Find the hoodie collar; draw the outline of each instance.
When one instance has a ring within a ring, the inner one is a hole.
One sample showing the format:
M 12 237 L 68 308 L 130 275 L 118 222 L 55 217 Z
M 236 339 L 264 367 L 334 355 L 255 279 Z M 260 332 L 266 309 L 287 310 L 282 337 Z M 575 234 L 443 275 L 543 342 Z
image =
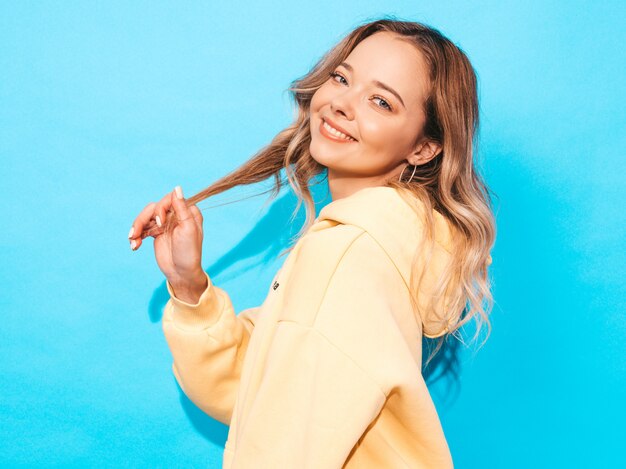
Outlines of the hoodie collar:
M 404 199 L 400 194 L 398 189 L 387 186 L 375 186 L 361 189 L 346 197 L 332 201 L 323 208 L 316 219 L 312 229 L 316 231 L 339 223 L 357 226 L 368 232 L 378 243 L 387 254 L 395 265 L 409 288 L 410 278 L 414 254 L 423 232 L 423 218 Z M 448 221 L 438 212 L 433 209 L 435 242 L 441 245 L 446 252 L 450 253 L 450 234 Z M 416 198 L 416 208 L 423 207 Z

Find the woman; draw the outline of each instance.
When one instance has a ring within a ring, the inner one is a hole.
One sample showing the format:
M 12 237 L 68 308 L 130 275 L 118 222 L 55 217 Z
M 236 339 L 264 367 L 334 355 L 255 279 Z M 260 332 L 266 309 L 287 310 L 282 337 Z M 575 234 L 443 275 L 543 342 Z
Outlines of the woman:
M 489 325 L 487 312 L 492 303 L 487 269 L 495 233 L 488 190 L 473 167 L 473 144 L 479 118 L 475 72 L 464 53 L 436 30 L 419 23 L 382 19 L 357 27 L 290 88 L 299 109 L 296 121 L 246 164 L 193 197 L 184 200 L 180 187 L 141 211 L 130 230 L 131 248 L 136 250 L 145 236 L 153 236 L 157 262 L 167 279 L 170 297 L 163 315 L 163 329 L 174 359 L 173 372 L 186 395 L 207 414 L 230 426 L 224 457 L 225 468 L 338 468 L 453 467 L 452 457 L 422 374 L 422 336 L 444 339 L 472 318 Z M 281 169 L 307 209 L 306 226 L 270 285 L 263 305 L 235 313 L 228 294 L 213 283 L 201 266 L 202 215 L 194 203 L 238 185 L 256 183 L 275 176 L 275 195 L 285 183 L 279 177 Z M 325 170 L 332 201 L 316 217 L 308 181 Z

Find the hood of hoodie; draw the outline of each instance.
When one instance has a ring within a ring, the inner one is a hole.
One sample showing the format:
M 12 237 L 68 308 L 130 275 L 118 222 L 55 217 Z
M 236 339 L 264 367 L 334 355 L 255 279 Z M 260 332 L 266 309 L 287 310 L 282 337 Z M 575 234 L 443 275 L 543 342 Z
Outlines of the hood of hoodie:
M 331 202 L 323 207 L 315 221 L 316 230 L 339 223 L 357 226 L 368 232 L 379 244 L 397 268 L 407 287 L 409 288 L 412 265 L 416 250 L 424 231 L 424 217 L 419 215 L 419 209 L 423 205 L 416 201 L 417 211 L 406 202 L 397 189 L 386 186 L 376 186 L 361 189 L 348 196 Z M 445 265 L 451 261 L 451 232 L 449 221 L 438 212 L 433 209 L 434 229 L 434 249 L 417 296 L 418 304 L 424 305 L 430 295 L 435 282 Z M 447 326 L 455 323 L 462 311 L 449 311 L 450 298 L 443 298 L 443 301 L 437 302 L 434 313 L 425 318 L 420 316 L 424 335 L 428 337 L 438 337 L 445 334 Z

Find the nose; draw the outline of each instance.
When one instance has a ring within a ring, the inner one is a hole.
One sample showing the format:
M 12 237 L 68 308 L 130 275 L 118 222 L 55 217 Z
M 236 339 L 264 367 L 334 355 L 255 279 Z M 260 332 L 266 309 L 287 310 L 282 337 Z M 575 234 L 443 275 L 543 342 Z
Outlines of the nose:
M 351 94 L 349 90 L 347 90 L 342 93 L 337 94 L 330 102 L 330 106 L 332 113 L 338 115 L 342 115 L 348 120 L 354 120 L 354 105 L 353 100 L 357 98 Z

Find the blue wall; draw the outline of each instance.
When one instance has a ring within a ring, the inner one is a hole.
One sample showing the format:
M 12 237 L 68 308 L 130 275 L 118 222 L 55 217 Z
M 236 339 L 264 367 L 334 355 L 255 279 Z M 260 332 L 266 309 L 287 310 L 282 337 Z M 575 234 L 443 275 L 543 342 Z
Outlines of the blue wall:
M 160 316 L 168 295 L 149 240 L 138 252 L 131 252 L 125 235 L 139 210 L 180 184 L 190 196 L 243 162 L 290 122 L 292 113 L 285 89 L 291 80 L 304 74 L 320 55 L 358 23 L 386 14 L 425 22 L 440 29 L 467 52 L 479 74 L 482 120 L 479 157 L 488 182 L 497 194 L 498 233 L 493 269 L 496 305 L 492 315 L 493 334 L 477 355 L 463 349 L 457 381 L 446 377 L 430 386 L 458 468 L 609 467 L 626 463 L 622 446 L 626 383 L 625 255 L 624 160 L 626 146 L 624 25 L 626 9 L 624 2 L 383 2 L 318 0 L 305 4 L 236 2 L 1 2 L 0 7 L 0 149 L 3 226 L 0 232 L 1 272 L 0 459 L 3 465 L 153 467 L 220 467 L 227 428 L 204 415 L 180 391 L 171 372 L 171 358 L 161 331 Z M 295 201 L 287 192 L 273 205 L 265 205 L 263 196 L 223 206 L 262 188 L 241 188 L 202 203 L 205 220 L 204 268 L 230 294 L 238 310 L 260 304 L 280 261 L 276 257 L 287 237 L 278 222 L 285 223 Z

